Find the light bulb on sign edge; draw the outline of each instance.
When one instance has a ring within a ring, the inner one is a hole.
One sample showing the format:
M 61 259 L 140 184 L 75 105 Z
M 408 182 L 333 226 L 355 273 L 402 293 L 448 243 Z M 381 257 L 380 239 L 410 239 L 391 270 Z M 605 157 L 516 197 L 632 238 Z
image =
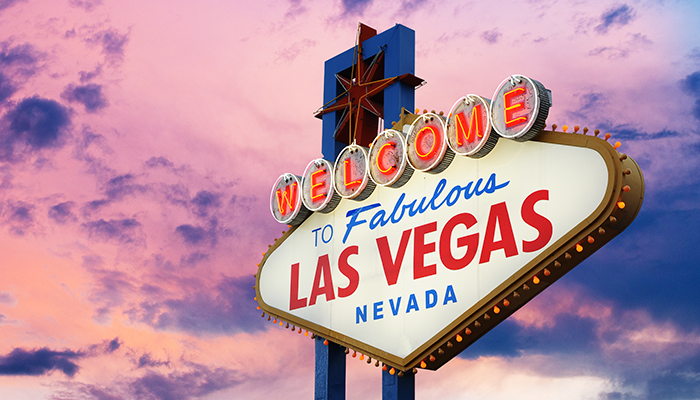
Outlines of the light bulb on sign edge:
M 581 252 L 583 251 L 583 246 L 580 244 L 576 244 L 576 251 L 580 253 Z

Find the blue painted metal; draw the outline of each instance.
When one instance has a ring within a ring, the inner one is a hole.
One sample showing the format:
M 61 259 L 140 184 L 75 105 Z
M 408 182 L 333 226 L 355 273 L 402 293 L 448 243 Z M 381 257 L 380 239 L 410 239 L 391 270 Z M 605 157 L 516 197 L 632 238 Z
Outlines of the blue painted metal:
M 315 400 L 345 400 L 346 396 L 345 384 L 346 380 L 346 356 L 344 347 L 329 341 L 328 345 L 323 344 L 325 339 L 316 335 L 315 342 Z
M 398 23 L 392 28 L 368 39 L 363 44 L 363 59 L 367 60 L 373 57 L 383 48 L 385 49 L 384 62 L 384 77 L 393 77 L 408 73 L 415 74 L 415 31 Z M 414 86 L 401 82 L 397 82 L 384 90 L 384 113 L 385 125 L 390 127 L 392 121 L 398 121 L 402 107 L 412 112 L 415 105 Z M 325 105 L 342 93 L 342 88 L 337 81 L 335 75 L 351 67 L 353 63 L 354 47 L 326 61 L 324 69 L 324 91 L 323 100 Z M 346 145 L 333 139 L 333 134 L 340 111 L 322 115 L 322 154 L 325 159 L 334 162 L 338 154 Z
M 415 400 L 415 375 L 410 371 L 405 372 L 403 377 L 399 377 L 398 374 L 391 375 L 388 369 L 382 372 L 382 400 Z
M 363 57 L 366 60 L 374 56 L 384 48 L 384 77 L 393 77 L 408 73 L 415 74 L 415 31 L 397 23 L 394 27 L 364 41 L 363 46 Z M 346 356 L 344 347 L 329 341 L 328 345 L 323 345 L 324 339 L 317 336 L 315 340 L 315 400 L 343 400 L 347 397 L 345 391 L 346 373 Z M 384 90 L 384 117 L 386 126 L 391 126 L 391 122 L 398 121 L 402 108 L 412 111 L 415 105 L 414 86 L 398 81 Z M 342 93 L 342 87 L 337 81 L 335 75 L 351 67 L 353 63 L 354 47 L 326 61 L 324 68 L 324 90 L 323 99 L 325 105 Z M 406 372 L 403 377 L 392 375 L 387 371 L 382 371 L 382 400 L 415 400 L 415 375 L 411 372 Z M 333 138 L 336 122 L 339 117 L 338 111 L 322 115 L 322 153 L 324 158 L 334 162 L 340 152 L 346 145 Z

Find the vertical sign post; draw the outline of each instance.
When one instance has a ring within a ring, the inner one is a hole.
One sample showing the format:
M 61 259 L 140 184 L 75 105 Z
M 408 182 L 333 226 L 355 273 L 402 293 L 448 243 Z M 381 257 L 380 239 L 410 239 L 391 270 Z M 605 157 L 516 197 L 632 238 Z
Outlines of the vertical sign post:
M 326 61 L 324 79 L 324 104 L 315 115 L 323 120 L 322 143 L 322 152 L 325 159 L 334 161 L 345 146 L 354 142 L 367 148 L 378 134 L 380 117 L 389 122 L 398 121 L 402 108 L 414 110 L 414 90 L 424 81 L 415 76 L 415 31 L 399 24 L 379 34 L 367 25 L 359 24 L 356 46 Z M 327 345 L 323 344 L 324 339 L 316 336 L 315 347 L 315 400 L 345 400 L 346 363 L 344 348 L 332 342 Z M 413 400 L 415 396 L 415 378 L 411 372 L 401 377 L 382 371 L 382 399 L 387 400 Z

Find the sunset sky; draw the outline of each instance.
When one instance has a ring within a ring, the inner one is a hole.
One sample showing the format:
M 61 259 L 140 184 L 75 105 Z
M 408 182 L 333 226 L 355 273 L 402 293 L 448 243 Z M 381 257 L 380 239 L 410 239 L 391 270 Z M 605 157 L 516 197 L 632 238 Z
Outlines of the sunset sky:
M 459 97 L 472 92 L 489 98 L 502 79 L 517 72 L 541 81 L 554 94 L 548 124 L 584 126 L 610 133 L 641 166 L 646 180 L 646 199 L 638 217 L 627 230 L 438 372 L 422 371 L 416 377 L 417 399 L 700 399 L 700 263 L 695 255 L 700 239 L 700 2 L 673 0 L 572 1 L 556 0 L 504 1 L 405 0 L 401 1 L 79 0 L 0 0 L 0 399 L 313 399 L 314 342 L 261 319 L 254 300 L 253 275 L 264 251 L 285 228 L 269 215 L 269 189 L 282 172 L 302 173 L 308 161 L 321 156 L 321 122 L 312 115 L 322 104 L 323 62 L 353 46 L 359 21 L 381 32 L 399 23 L 416 30 L 416 75 L 429 82 L 416 92 L 416 107 L 447 111 Z M 378 399 L 381 395 L 381 371 L 348 358 L 348 399 Z

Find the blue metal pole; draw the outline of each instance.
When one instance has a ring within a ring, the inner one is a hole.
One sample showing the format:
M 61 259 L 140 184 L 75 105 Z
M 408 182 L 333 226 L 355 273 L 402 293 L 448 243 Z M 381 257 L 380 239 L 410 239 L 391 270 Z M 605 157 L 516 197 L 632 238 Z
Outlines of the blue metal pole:
M 399 377 L 397 372 L 392 376 L 388 370 L 385 371 L 382 371 L 382 400 L 415 400 L 415 375 L 410 370 L 404 373 L 403 377 Z
M 345 348 L 335 343 L 329 341 L 328 345 L 324 345 L 324 339 L 316 335 L 315 342 L 315 400 L 345 400 L 346 396 L 346 359 Z

